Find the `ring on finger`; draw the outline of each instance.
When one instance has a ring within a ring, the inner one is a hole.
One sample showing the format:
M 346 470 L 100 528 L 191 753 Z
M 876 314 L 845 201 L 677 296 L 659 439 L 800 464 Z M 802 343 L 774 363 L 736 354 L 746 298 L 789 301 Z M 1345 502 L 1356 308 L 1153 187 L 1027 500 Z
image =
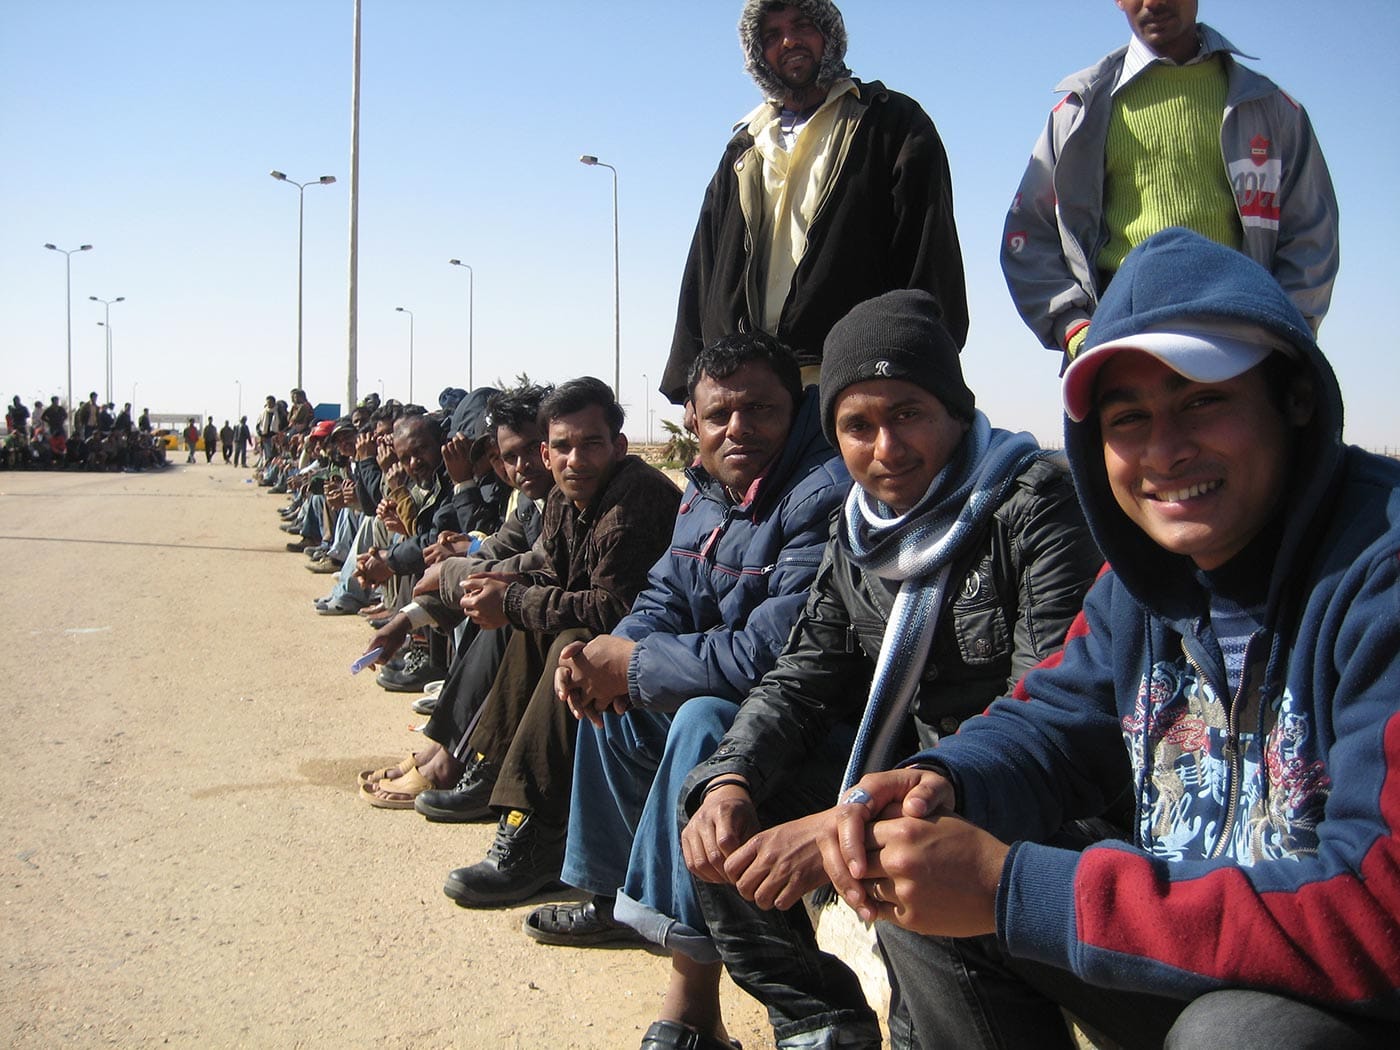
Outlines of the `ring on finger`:
M 872 797 L 868 792 L 861 788 L 857 787 L 853 787 L 841 798 L 841 804 L 848 804 L 865 805 L 873 801 Z

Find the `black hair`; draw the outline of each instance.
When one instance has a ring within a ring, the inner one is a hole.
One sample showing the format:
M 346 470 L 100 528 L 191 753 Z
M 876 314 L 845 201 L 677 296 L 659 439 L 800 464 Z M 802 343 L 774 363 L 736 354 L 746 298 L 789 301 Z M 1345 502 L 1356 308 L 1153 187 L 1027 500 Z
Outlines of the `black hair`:
M 589 375 L 560 384 L 542 400 L 537 419 L 541 429 L 547 429 L 549 424 L 560 417 L 573 414 L 595 404 L 602 408 L 611 436 L 615 438 L 620 434 L 625 420 L 625 412 L 617 401 L 611 388 L 601 380 Z
M 489 433 L 494 437 L 498 426 L 505 425 L 510 429 L 518 432 L 525 426 L 538 424 L 541 406 L 544 400 L 554 392 L 553 384 L 541 385 L 525 383 L 512 388 L 498 391 L 490 396 L 487 402 L 487 424 Z
M 762 332 L 731 334 L 723 337 L 701 350 L 690 366 L 687 376 L 687 400 L 694 402 L 695 389 L 702 378 L 723 379 L 735 373 L 744 365 L 753 362 L 768 366 L 791 396 L 794 411 L 802 399 L 800 368 L 791 349 L 772 336 Z

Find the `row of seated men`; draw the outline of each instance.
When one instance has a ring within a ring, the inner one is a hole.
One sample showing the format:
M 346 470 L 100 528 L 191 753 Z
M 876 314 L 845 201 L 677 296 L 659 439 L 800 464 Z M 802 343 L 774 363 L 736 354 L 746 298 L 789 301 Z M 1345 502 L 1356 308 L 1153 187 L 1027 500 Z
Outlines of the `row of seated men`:
M 1068 460 L 988 421 L 963 380 L 957 346 L 928 293 L 898 290 L 856 306 L 824 342 L 819 385 L 803 389 L 792 353 L 765 334 L 731 336 L 704 348 L 688 370 L 686 418 L 700 445 L 684 491 L 627 451 L 621 407 L 598 379 L 495 392 L 479 422 L 449 433 L 427 413 L 387 423 L 394 460 L 348 428 L 332 439 L 354 448 L 350 482 L 379 473 L 378 502 L 342 555 L 338 588 L 320 605 L 360 607 L 379 585 L 388 611 L 365 656 L 385 664 L 420 630 L 456 636 L 420 750 L 397 765 L 360 774 L 362 798 L 441 822 L 496 822 L 485 857 L 449 872 L 444 892 L 464 907 L 514 906 L 567 883 L 586 898 L 531 909 L 523 932 L 546 945 L 649 941 L 670 951 L 667 993 L 643 1048 L 730 1046 L 718 1003 L 722 969 L 767 1007 L 778 1046 L 881 1046 L 881 1026 L 849 967 L 819 948 L 802 897 L 873 921 L 892 989 L 887 1031 L 894 1046 L 1067 1045 L 1061 1009 L 1117 1045 L 1284 1045 L 1381 1046 L 1400 1012 L 1394 830 L 1383 789 L 1400 749 L 1393 699 L 1399 648 L 1396 466 L 1341 445 L 1341 394 L 1307 322 L 1267 272 L 1240 254 L 1172 229 L 1136 248 L 1096 314 L 1095 330 L 1063 378 Z M 510 487 L 499 528 L 475 537 L 460 509 L 487 505 L 493 476 Z

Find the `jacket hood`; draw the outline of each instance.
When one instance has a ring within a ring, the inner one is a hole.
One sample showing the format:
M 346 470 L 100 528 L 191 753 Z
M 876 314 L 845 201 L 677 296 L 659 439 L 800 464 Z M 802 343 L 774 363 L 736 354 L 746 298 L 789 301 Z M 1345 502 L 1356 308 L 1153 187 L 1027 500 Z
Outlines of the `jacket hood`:
M 808 473 L 812 468 L 835 458 L 841 474 L 845 478 L 844 466 L 824 437 L 820 421 L 820 410 L 817 386 L 808 386 L 796 406 L 791 427 L 782 449 L 763 476 L 749 510 L 756 515 L 762 514 L 778 495 L 786 491 L 792 478 Z M 719 484 L 698 462 L 685 473 L 699 490 L 719 499 Z
M 1094 315 L 1080 358 L 1099 346 L 1174 327 L 1209 328 L 1213 322 L 1232 330 L 1251 326 L 1302 362 L 1314 385 L 1314 414 L 1297 437 L 1290 484 L 1283 498 L 1288 508 L 1270 584 L 1269 609 L 1276 608 L 1282 586 L 1311 548 L 1308 541 L 1342 455 L 1343 403 L 1334 371 L 1319 348 L 1305 319 L 1271 275 L 1248 257 L 1185 229 L 1173 228 L 1154 234 L 1131 252 L 1109 286 Z M 1065 418 L 1065 445 L 1079 498 L 1096 542 L 1119 578 L 1138 601 L 1167 620 L 1178 623 L 1201 613 L 1203 598 L 1191 559 L 1163 550 L 1125 515 L 1110 492 L 1098 416 L 1091 411 L 1082 423 Z
M 847 46 L 847 36 L 841 12 L 830 0 L 745 0 L 738 27 L 739 36 L 745 57 L 745 70 L 758 85 L 766 99 L 781 100 L 787 89 L 764 60 L 759 28 L 763 16 L 767 11 L 786 6 L 798 9 L 811 19 L 823 35 L 825 45 L 819 66 L 818 83 L 829 86 L 839 79 L 852 75 L 844 62 Z

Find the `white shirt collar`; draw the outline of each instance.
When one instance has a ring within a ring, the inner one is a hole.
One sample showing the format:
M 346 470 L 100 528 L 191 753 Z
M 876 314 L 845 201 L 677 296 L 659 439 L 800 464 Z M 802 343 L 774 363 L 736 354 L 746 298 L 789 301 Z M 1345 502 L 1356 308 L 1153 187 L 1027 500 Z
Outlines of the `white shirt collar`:
M 1135 77 L 1146 67 L 1157 62 L 1172 65 L 1178 65 L 1172 59 L 1160 56 L 1134 34 L 1130 40 L 1120 73 L 1114 87 L 1114 94 Z M 1203 43 L 1198 43 L 1197 53 L 1183 65 L 1195 64 L 1209 57 L 1213 52 L 1207 50 Z M 1198 26 L 1197 30 L 1198 42 L 1201 34 Z

